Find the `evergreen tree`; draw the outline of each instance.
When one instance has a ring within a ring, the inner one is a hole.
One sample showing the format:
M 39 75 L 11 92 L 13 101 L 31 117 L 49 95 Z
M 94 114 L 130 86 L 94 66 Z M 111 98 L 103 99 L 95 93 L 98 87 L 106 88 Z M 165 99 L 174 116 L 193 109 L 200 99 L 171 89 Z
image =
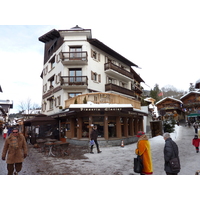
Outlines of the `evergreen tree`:
M 159 96 L 160 92 L 161 93 L 163 92 L 159 89 L 159 85 L 157 84 L 156 83 L 153 89 L 153 90 L 150 91 L 150 96 L 157 101 L 154 102 L 160 101 L 158 100 L 162 99 L 162 96 Z

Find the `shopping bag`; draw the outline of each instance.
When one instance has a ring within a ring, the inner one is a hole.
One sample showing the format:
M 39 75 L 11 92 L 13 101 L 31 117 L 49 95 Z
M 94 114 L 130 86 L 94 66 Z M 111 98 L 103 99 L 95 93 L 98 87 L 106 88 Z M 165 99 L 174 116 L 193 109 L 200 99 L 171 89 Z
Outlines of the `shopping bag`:
M 180 163 L 179 158 L 176 157 L 174 158 L 169 161 L 170 167 L 173 172 L 179 172 L 181 168 L 180 165 Z
M 90 144 L 91 146 L 95 144 L 94 140 L 90 140 Z
M 137 173 L 141 173 L 143 168 L 143 164 L 142 157 L 138 155 L 135 159 L 134 157 L 134 172 Z

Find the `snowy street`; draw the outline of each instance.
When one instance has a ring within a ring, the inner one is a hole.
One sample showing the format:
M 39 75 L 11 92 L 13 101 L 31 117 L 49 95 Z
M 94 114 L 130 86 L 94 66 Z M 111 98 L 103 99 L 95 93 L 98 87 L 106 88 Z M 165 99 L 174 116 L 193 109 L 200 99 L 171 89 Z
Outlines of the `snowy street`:
M 67 156 L 63 158 L 55 157 L 49 156 L 51 157 L 46 156 L 41 153 L 39 153 L 37 149 L 32 148 L 31 149 L 29 145 L 29 156 L 25 160 L 23 164 L 23 170 L 18 174 L 25 175 L 40 175 L 44 174 L 65 175 L 128 175 L 135 174 L 133 171 L 133 158 L 136 157 L 134 151 L 136 148 L 136 143 L 130 145 L 126 145 L 123 147 L 118 146 L 110 147 L 102 147 L 101 149 L 102 153 L 98 154 L 95 147 L 94 150 L 94 154 L 84 153 L 84 156 L 80 157 Z M 197 170 L 200 170 L 200 153 L 196 153 L 195 148 L 192 144 L 192 140 L 194 136 L 194 129 L 192 126 L 191 128 L 183 126 L 176 126 L 175 132 L 171 134 L 172 139 L 176 142 L 179 148 L 179 154 L 181 165 L 181 170 L 179 175 L 194 175 Z M 162 136 L 157 136 L 149 140 L 151 145 L 152 156 L 153 164 L 153 175 L 165 175 L 164 166 L 164 161 L 163 150 L 165 142 Z M 6 162 L 1 160 L 0 175 L 6 175 Z M 3 141 L 1 138 L 1 145 L 3 149 Z
M 122 174 L 126 175 L 133 174 L 133 157 L 135 156 L 134 151 L 136 147 L 136 142 L 135 144 L 127 145 L 124 148 L 118 147 L 102 148 L 102 155 L 97 154 L 93 155 L 87 154 L 87 156 L 94 166 L 90 170 L 95 174 Z M 196 153 L 195 147 L 192 144 L 192 140 L 195 134 L 193 127 L 177 126 L 176 127 L 175 133 L 171 133 L 171 137 L 177 144 L 179 148 L 179 154 L 181 165 L 181 170 L 179 175 L 194 175 L 196 171 L 200 169 L 200 153 Z M 162 136 L 157 136 L 149 140 L 151 144 L 152 156 L 153 163 L 154 175 L 165 175 L 164 166 L 164 161 L 163 150 L 165 142 Z M 86 166 L 82 168 L 82 172 L 90 174 L 89 171 L 87 173 L 88 167 Z

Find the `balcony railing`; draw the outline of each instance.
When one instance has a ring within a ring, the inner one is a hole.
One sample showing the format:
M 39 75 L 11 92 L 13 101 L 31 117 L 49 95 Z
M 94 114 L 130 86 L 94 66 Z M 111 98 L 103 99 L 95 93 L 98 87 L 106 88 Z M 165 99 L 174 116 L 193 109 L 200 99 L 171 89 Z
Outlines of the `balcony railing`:
M 124 94 L 125 95 L 132 96 L 133 97 L 137 97 L 134 91 L 130 90 L 120 86 L 110 83 L 109 83 L 105 85 L 105 91 L 113 91 Z
M 92 102 L 95 104 L 109 103 L 110 104 L 132 104 L 132 106 L 136 109 L 141 109 L 141 105 L 140 101 L 131 99 L 117 94 L 107 93 L 89 93 L 85 94 L 82 94 L 75 97 L 69 99 L 65 101 L 65 108 L 67 108 L 76 101 L 78 105 L 79 104 L 84 104 L 85 98 L 87 102 Z
M 62 61 L 63 64 L 87 64 L 88 60 L 88 55 L 86 51 L 82 51 L 80 52 L 60 52 L 60 57 Z
M 88 77 L 86 76 L 61 76 L 61 86 L 66 86 L 64 87 L 69 86 L 87 86 L 88 84 Z
M 120 74 L 128 77 L 132 79 L 134 78 L 133 74 L 128 71 L 127 71 L 124 69 L 112 63 L 105 63 L 104 67 L 105 71 L 105 72 L 109 70 L 112 70 Z
M 132 86 L 132 90 L 133 90 L 138 93 L 140 94 L 143 93 L 143 87 L 139 85 L 134 84 L 136 85 Z

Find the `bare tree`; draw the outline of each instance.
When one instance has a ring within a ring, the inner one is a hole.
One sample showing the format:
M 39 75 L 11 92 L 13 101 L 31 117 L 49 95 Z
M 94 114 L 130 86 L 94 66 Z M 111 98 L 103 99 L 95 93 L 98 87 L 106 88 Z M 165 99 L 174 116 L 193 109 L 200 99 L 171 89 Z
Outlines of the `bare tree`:
M 21 113 L 25 111 L 27 111 L 26 115 L 27 114 L 31 114 L 32 109 L 33 110 L 40 109 L 40 106 L 38 104 L 34 103 L 32 103 L 30 98 L 26 98 L 28 99 L 25 101 L 21 101 L 19 105 L 18 104 L 19 109 L 19 113 L 20 111 Z
M 161 88 L 161 89 L 163 93 L 163 97 L 173 97 L 177 99 L 178 99 L 186 93 L 186 91 L 180 90 L 179 90 L 172 85 L 167 85 Z

